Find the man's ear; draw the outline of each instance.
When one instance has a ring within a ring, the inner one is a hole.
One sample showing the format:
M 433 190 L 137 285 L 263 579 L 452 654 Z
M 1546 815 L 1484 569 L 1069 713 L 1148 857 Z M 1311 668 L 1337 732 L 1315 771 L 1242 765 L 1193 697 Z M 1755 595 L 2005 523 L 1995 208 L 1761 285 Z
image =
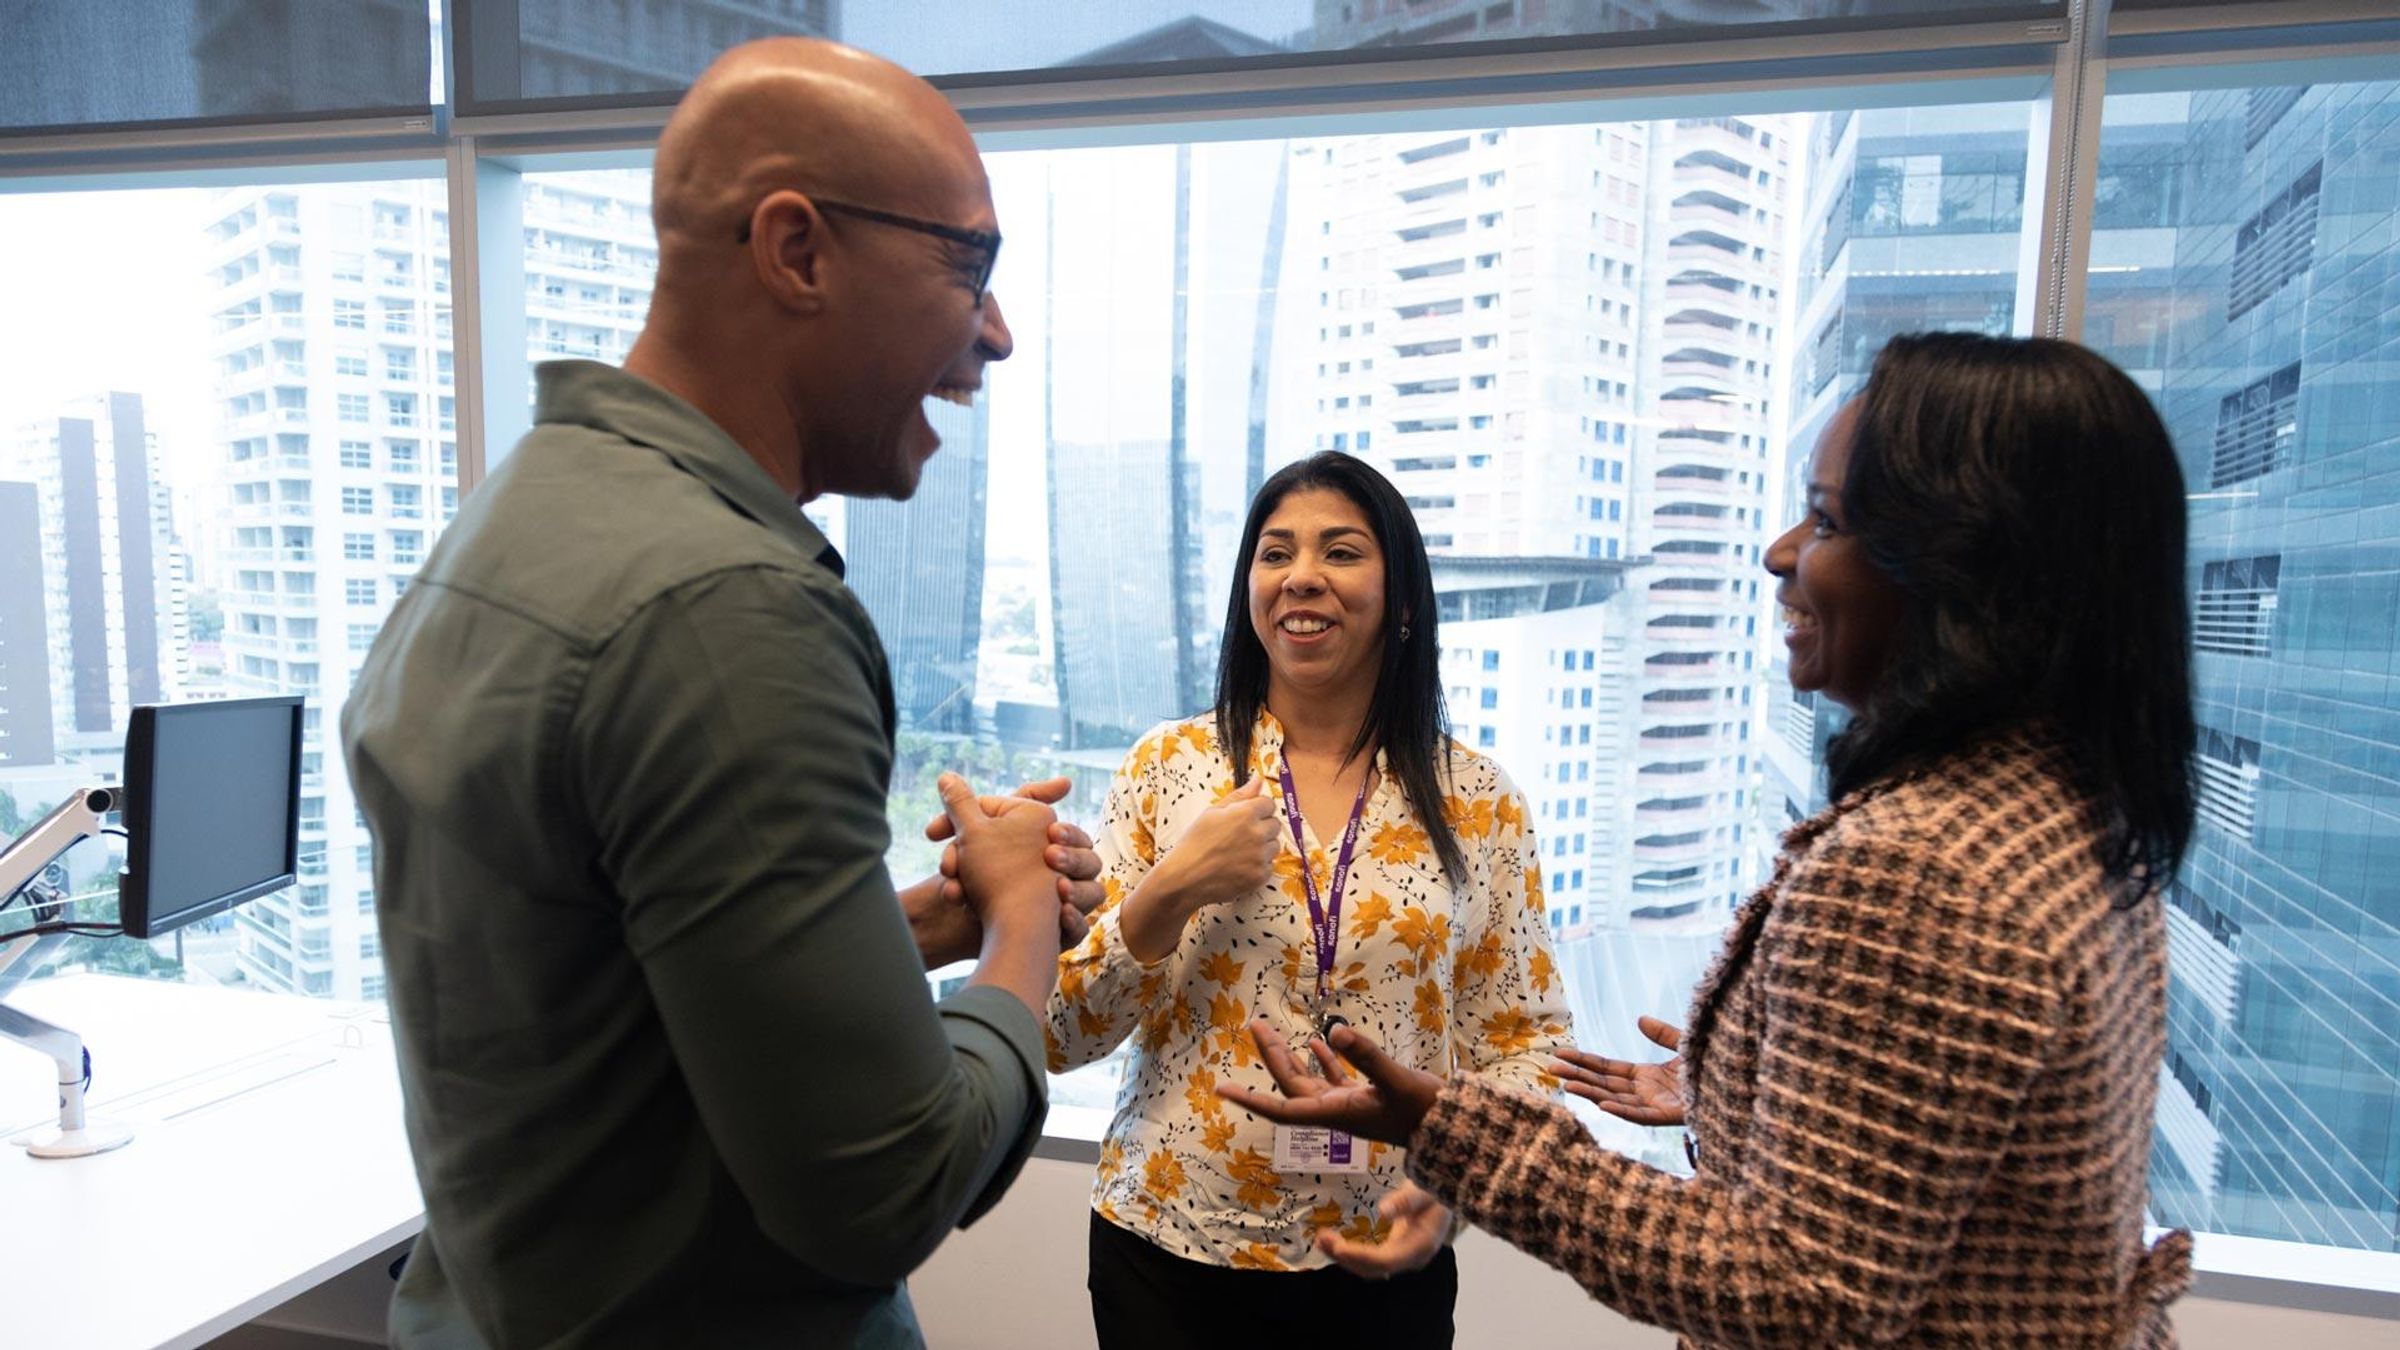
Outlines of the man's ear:
M 762 198 L 752 209 L 748 246 L 752 264 L 762 289 L 775 303 L 799 316 L 821 313 L 826 303 L 828 237 L 823 217 L 805 195 L 795 190 L 782 190 Z

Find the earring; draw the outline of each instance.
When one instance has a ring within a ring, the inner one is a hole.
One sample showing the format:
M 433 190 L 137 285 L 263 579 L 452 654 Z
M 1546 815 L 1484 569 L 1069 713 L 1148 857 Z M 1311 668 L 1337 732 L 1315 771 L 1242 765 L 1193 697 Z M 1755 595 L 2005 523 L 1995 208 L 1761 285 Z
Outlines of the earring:
M 1399 633 L 1399 639 L 1403 644 L 1410 639 L 1411 633 L 1409 626 L 1404 623 L 1400 626 Z

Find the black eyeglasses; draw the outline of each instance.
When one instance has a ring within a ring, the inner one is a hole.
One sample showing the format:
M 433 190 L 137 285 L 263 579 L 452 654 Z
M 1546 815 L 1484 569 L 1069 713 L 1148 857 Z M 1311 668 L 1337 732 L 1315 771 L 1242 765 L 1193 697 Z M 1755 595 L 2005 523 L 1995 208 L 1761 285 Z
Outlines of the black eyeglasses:
M 963 228 L 811 195 L 809 199 L 818 210 L 910 230 L 981 250 L 981 259 L 971 279 L 971 284 L 978 297 L 987 292 L 991 275 L 995 267 L 1002 238 L 998 233 Z M 737 235 L 737 243 L 748 243 L 752 234 L 751 225 L 745 220 Z

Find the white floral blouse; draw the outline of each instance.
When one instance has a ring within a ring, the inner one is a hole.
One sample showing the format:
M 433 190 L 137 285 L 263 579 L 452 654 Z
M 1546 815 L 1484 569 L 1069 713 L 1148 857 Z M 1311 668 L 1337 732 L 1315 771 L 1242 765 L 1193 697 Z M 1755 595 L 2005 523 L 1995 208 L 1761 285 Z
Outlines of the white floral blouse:
M 1087 940 L 1061 958 L 1059 985 L 1048 1006 L 1046 1037 L 1053 1072 L 1100 1060 L 1131 1035 L 1136 1044 L 1100 1160 L 1094 1202 L 1099 1215 L 1186 1259 L 1222 1266 L 1285 1271 L 1330 1264 L 1312 1245 L 1315 1231 L 1331 1226 L 1360 1239 L 1383 1235 L 1374 1206 L 1405 1178 L 1401 1149 L 1372 1143 L 1369 1166 L 1361 1172 L 1286 1174 L 1274 1170 L 1273 1127 L 1214 1095 L 1220 1081 L 1272 1088 L 1246 1027 L 1262 1016 L 1298 1045 L 1311 1033 L 1317 961 L 1297 853 L 1286 827 L 1276 880 L 1252 899 L 1209 907 L 1189 922 L 1174 953 L 1145 968 L 1124 947 L 1118 906 L 1201 813 L 1234 787 L 1212 714 L 1156 727 L 1135 746 L 1114 778 L 1099 840 L 1106 894 Z M 1545 1069 L 1553 1048 L 1570 1043 L 1569 1018 L 1544 916 L 1539 866 L 1524 799 L 1497 763 L 1452 742 L 1444 810 L 1468 863 L 1464 885 L 1453 889 L 1380 753 L 1343 900 L 1331 1011 L 1372 1037 L 1398 1060 L 1441 1076 L 1463 1070 L 1554 1096 L 1559 1084 Z M 1251 770 L 1278 800 L 1283 729 L 1263 710 L 1252 739 Z M 1333 864 L 1314 822 L 1305 822 L 1309 862 L 1324 896 Z

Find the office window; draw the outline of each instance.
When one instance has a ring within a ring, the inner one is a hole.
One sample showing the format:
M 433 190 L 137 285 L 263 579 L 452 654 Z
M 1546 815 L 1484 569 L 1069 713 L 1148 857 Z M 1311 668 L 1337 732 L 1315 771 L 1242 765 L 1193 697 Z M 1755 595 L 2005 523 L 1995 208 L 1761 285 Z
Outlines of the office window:
M 2400 1172 L 2400 1066 L 2389 959 L 2400 947 L 2400 818 L 2386 784 L 2400 744 L 2400 576 L 2391 559 L 2400 531 L 2384 507 L 2400 444 L 2400 316 L 2382 283 L 2400 263 L 2391 165 L 2400 161 L 2400 83 L 2383 82 L 2110 94 L 2099 148 L 2102 178 L 2129 159 L 2172 163 L 2191 187 L 2139 229 L 2094 232 L 2086 338 L 2128 368 L 2151 395 L 2183 457 L 2190 501 L 2200 826 L 2170 898 L 2169 1078 L 2162 1085 L 2150 1176 L 2155 1220 L 2217 1233 L 2389 1252 L 2400 1212 L 2390 1179 Z
M 337 245 L 345 213 L 364 220 L 373 201 L 440 200 L 444 187 L 428 180 L 0 195 L 0 288 L 43 325 L 0 325 L 0 358 L 11 382 L 0 443 L 0 507 L 26 478 L 25 427 L 89 426 L 116 482 L 82 518 L 52 518 L 110 541 L 104 584 L 85 593 L 39 586 L 34 602 L 50 633 L 81 635 L 62 647 L 65 697 L 35 697 L 0 671 L 0 831 L 12 833 L 54 805 L 45 795 L 122 738 L 132 704 L 306 692 L 303 824 L 299 883 L 182 930 L 180 943 L 74 939 L 57 967 L 353 998 L 371 997 L 357 970 L 300 960 L 300 947 L 343 954 L 373 922 L 358 915 L 355 893 L 324 864 L 366 842 L 325 711 L 347 696 L 356 635 L 375 631 L 389 603 L 380 576 L 349 575 L 377 558 L 377 536 L 363 529 L 317 538 L 319 509 L 335 509 L 352 525 L 375 510 L 373 422 L 384 362 L 366 346 L 309 341 L 318 328 L 346 334 L 367 326 L 363 300 L 341 298 L 355 250 Z M 40 578 L 45 567 L 38 528 L 23 563 L 0 566 L 0 579 Z M 414 256 L 439 256 L 447 242 L 419 217 L 410 240 Z M 81 898 L 87 916 L 106 917 L 109 898 L 98 890 Z M 93 863 L 96 886 L 112 869 Z
M 2297 436 L 2296 414 L 2300 383 L 2300 365 L 2296 361 L 2227 395 L 2220 403 L 2209 483 L 2218 490 L 2282 467 Z
M 837 533 L 856 590 L 890 646 L 901 730 L 892 870 L 906 877 L 931 863 L 904 816 L 932 803 L 916 764 L 942 736 L 977 735 L 1028 773 L 1069 747 L 1122 750 L 1155 722 L 1212 701 L 1217 629 L 1233 563 L 1205 529 L 1173 553 L 1172 475 L 1108 447 L 1182 444 L 1197 519 L 1240 519 L 1247 434 L 1174 433 L 1173 410 L 1266 409 L 1264 472 L 1335 436 L 1394 476 L 1413 503 L 1444 589 L 1445 684 L 1475 691 L 1451 702 L 1459 734 L 1512 768 L 1551 818 L 1607 822 L 1557 844 L 1610 860 L 1567 966 L 1580 1035 L 1607 1054 L 1643 1055 L 1636 1014 L 1620 988 L 1686 988 L 1708 963 L 1732 898 L 1756 881 L 1767 854 L 1726 835 L 1689 875 L 1633 866 L 1633 839 L 1657 832 L 1649 784 L 1664 763 L 1728 801 L 1750 780 L 1746 723 L 1730 714 L 1652 730 L 1641 695 L 1773 679 L 1721 651 L 1702 666 L 1648 665 L 1650 653 L 1685 654 L 1767 602 L 1757 592 L 1675 591 L 1642 602 L 1548 541 L 1575 508 L 1575 494 L 1518 496 L 1465 472 L 1504 469 L 1508 485 L 1572 476 L 1576 451 L 1531 433 L 1549 389 L 1457 368 L 1467 351 L 1507 351 L 1491 321 L 1576 332 L 1606 321 L 1607 458 L 1581 476 L 1715 475 L 1680 499 L 1709 509 L 1645 515 L 1642 524 L 1681 576 L 1746 577 L 1772 535 L 1766 473 L 1732 473 L 1805 453 L 1820 402 L 1768 373 L 1782 283 L 1752 250 L 1793 257 L 1808 220 L 1794 162 L 1818 142 L 1813 116 L 1679 122 L 1641 132 L 1661 152 L 1630 168 L 1584 127 L 1511 127 L 1505 140 L 1408 134 L 988 155 L 1007 250 L 994 280 L 1021 351 L 1048 355 L 989 368 L 984 410 L 928 409 L 944 442 L 911 503 L 842 502 Z M 1885 191 L 1908 249 L 1976 259 L 1939 284 L 1842 253 L 1817 288 L 1849 319 L 1840 344 L 1861 378 L 1873 344 L 1938 306 L 2000 332 L 2014 326 L 2030 119 L 2023 104 L 1868 112 L 1838 154 L 1811 164 L 1818 176 L 1880 184 L 1885 160 L 1937 159 Z M 638 330 L 639 311 L 584 294 L 646 294 L 656 261 L 635 221 L 649 188 L 640 174 L 555 173 L 525 178 L 528 359 L 582 344 L 613 358 Z M 1478 222 L 1513 229 L 1512 245 L 1587 253 L 1589 232 L 1535 180 L 1472 187 L 1521 155 L 1615 168 L 1627 217 L 1659 213 L 1673 228 L 1626 232 L 1627 273 L 1659 276 L 1661 313 L 1584 316 L 1582 297 L 1536 288 L 1519 304 L 1509 262 L 1477 270 Z M 1532 638 L 1622 697 L 1606 711 L 1580 703 L 1562 741 L 1582 758 L 1541 769 L 1558 724 L 1502 715 L 1512 694 L 1488 681 L 1507 645 Z M 1342 283 L 1380 271 L 1394 280 L 1353 294 L 1341 322 L 1289 322 L 1318 298 L 1319 259 L 1335 259 Z M 1040 292 L 1043 258 L 1113 257 L 1106 281 Z M 1591 1127 L 1614 1146 L 1678 1167 L 1680 1150 L 1596 1116 Z M 1176 202 L 1207 199 L 1219 224 L 1205 248 L 1177 243 Z M 1058 1085 L 1061 1106 L 1106 1107 L 1113 1065 Z M 1043 368 L 1111 370 L 1111 400 L 1083 398 L 1063 374 L 1045 391 Z M 933 581 L 987 601 L 963 617 L 911 604 Z M 1423 173 L 1457 161 L 1466 191 L 1421 193 Z M 1173 366 L 1177 313 L 1208 353 Z M 1604 565 L 1624 543 L 1613 528 L 1589 550 Z M 1290 387 L 1254 388 L 1256 358 Z M 1066 803 L 1069 816 L 1096 816 L 1097 794 Z M 899 529 L 901 519 L 954 522 L 931 533 Z M 1376 404 L 1356 402 L 1370 359 Z M 1726 811 L 1782 811 L 1780 796 Z M 1051 512 L 1079 523 L 1054 538 Z
M 2279 599 L 2278 586 L 2281 564 L 2280 556 L 2214 560 L 2203 565 L 2201 586 L 2194 610 L 2194 646 L 2200 651 L 2239 656 L 2265 656 L 2270 654 Z

